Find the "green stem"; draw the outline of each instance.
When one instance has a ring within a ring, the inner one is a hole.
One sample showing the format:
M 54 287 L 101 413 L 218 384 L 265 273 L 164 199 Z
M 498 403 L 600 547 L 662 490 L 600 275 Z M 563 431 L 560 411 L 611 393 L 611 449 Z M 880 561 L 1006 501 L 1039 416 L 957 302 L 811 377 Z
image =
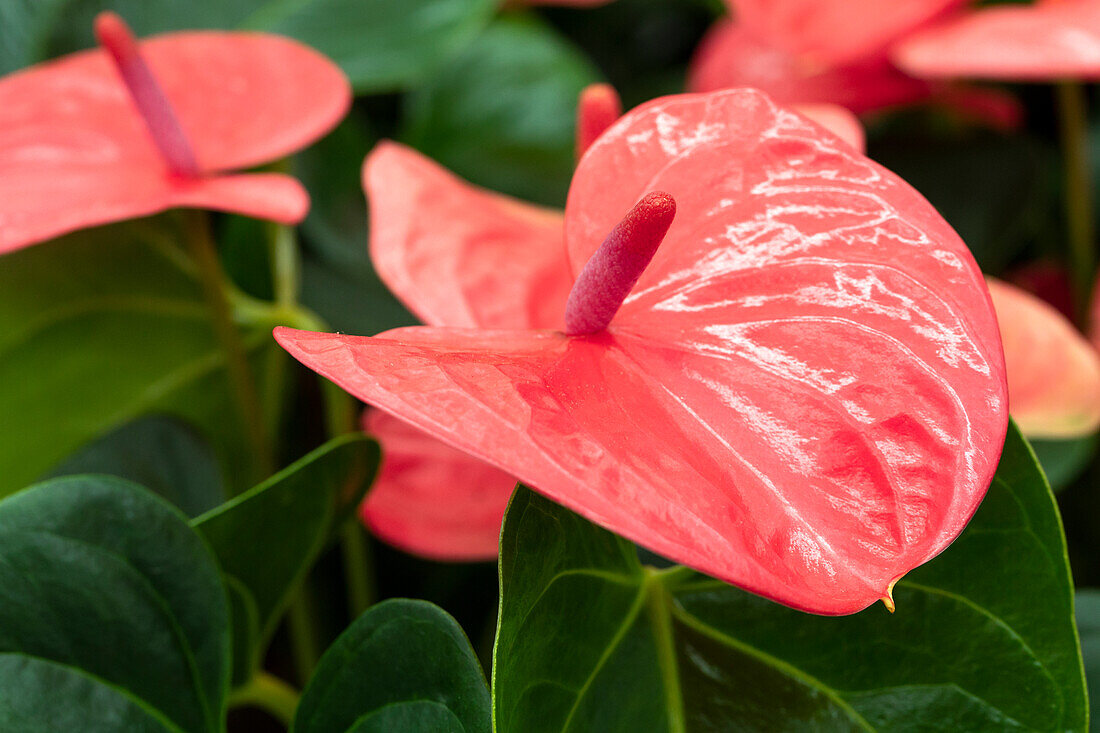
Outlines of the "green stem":
M 1083 324 L 1091 295 L 1095 265 L 1093 207 L 1093 195 L 1089 172 L 1087 134 L 1087 108 L 1085 87 L 1078 83 L 1063 82 L 1057 85 L 1060 128 L 1064 165 L 1067 222 L 1071 275 L 1074 286 L 1078 316 Z
M 361 525 L 353 517 L 352 521 L 347 522 L 341 534 L 341 548 L 344 564 L 350 618 L 355 619 L 375 602 L 375 582 L 370 544 Z
M 289 307 L 295 307 L 300 287 L 300 265 L 296 235 L 293 228 L 275 223 L 268 223 L 271 228 L 268 240 L 268 249 L 272 272 L 274 300 L 277 304 Z
M 229 286 L 220 264 L 206 213 L 199 210 L 187 210 L 183 212 L 188 243 L 201 279 L 215 334 L 225 355 L 227 371 L 234 396 L 253 455 L 259 480 L 273 472 L 274 462 L 263 421 L 258 393 L 239 331 L 233 319 L 227 292 Z
M 292 649 L 292 655 L 298 680 L 304 686 L 309 680 L 320 656 L 320 643 L 318 638 L 314 600 L 306 577 L 298 592 L 291 601 L 287 613 L 288 633 Z
M 229 701 L 230 707 L 256 707 L 266 712 L 289 728 L 292 724 L 300 696 L 297 690 L 282 680 L 268 673 L 259 671 L 249 683 L 231 693 Z

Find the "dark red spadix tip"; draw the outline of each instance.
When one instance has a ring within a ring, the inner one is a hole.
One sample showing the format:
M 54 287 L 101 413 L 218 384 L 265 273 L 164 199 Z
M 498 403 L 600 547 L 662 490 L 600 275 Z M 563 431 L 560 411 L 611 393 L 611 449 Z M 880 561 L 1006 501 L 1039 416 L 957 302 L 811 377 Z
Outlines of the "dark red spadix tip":
M 155 143 L 171 170 L 179 176 L 193 177 L 199 174 L 197 159 L 172 107 L 148 65 L 142 57 L 136 40 L 131 30 L 122 18 L 113 12 L 106 11 L 98 14 L 94 22 L 94 32 L 100 44 L 112 58 L 127 88 Z
M 619 119 L 622 113 L 621 101 L 615 89 L 610 84 L 593 84 L 583 88 L 578 101 L 576 128 L 576 156 L 578 160 L 600 135 Z
M 615 227 L 588 261 L 574 284 L 567 301 L 565 317 L 565 333 L 569 335 L 583 335 L 597 333 L 606 329 L 651 260 L 669 228 L 675 215 L 676 205 L 671 195 L 663 192 L 652 192 L 643 197 Z

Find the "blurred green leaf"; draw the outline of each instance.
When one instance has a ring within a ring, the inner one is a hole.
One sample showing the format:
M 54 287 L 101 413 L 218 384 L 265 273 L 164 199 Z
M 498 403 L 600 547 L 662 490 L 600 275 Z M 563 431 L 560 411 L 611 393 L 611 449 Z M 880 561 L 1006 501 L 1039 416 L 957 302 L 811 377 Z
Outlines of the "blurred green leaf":
M 994 484 L 968 528 L 944 554 L 909 574 L 893 589 L 898 611 L 892 615 L 877 606 L 849 617 L 820 617 L 797 612 L 682 568 L 658 570 L 641 566 L 630 544 L 522 487 L 514 497 L 505 520 L 501 543 L 501 612 L 496 644 L 493 691 L 496 729 L 501 733 L 573 730 L 625 731 L 694 730 L 1084 730 L 1087 710 L 1072 608 L 1072 590 L 1060 521 L 1052 496 L 1029 447 L 1013 425 Z
M 293 727 L 294 733 L 419 733 L 424 730 L 442 733 L 488 733 L 491 727 L 490 696 L 478 662 L 461 627 L 444 610 L 424 601 L 396 599 L 377 604 L 359 617 L 326 652 L 302 696 Z
M 98 438 L 80 449 L 54 468 L 45 478 L 79 474 L 106 474 L 123 478 L 148 488 L 192 517 L 221 504 L 226 498 L 224 483 L 213 450 L 197 433 L 184 422 L 168 416 L 153 415 L 134 420 Z
M 574 167 L 574 119 L 578 95 L 585 86 L 598 80 L 598 72 L 582 54 L 547 25 L 531 17 L 510 17 L 498 20 L 430 81 L 407 96 L 407 125 L 403 140 L 476 184 L 545 204 L 563 204 Z
M 228 677 L 229 629 L 225 595 L 212 553 L 177 510 L 139 486 L 113 477 L 85 476 L 54 479 L 0 501 L 0 729 L 6 733 L 159 731 L 218 733 L 223 730 Z
M 983 270 L 995 274 L 1000 273 L 1025 246 L 1036 239 L 1051 210 L 1056 158 L 1052 150 L 1032 139 L 1021 136 L 1005 137 L 992 135 L 955 139 L 915 140 L 912 135 L 870 143 L 869 156 L 899 175 L 928 199 L 960 235 Z
M 1097 433 L 1079 438 L 1064 440 L 1042 439 L 1034 439 L 1030 442 L 1053 490 L 1058 492 L 1065 488 L 1081 475 L 1095 455 L 1099 441 Z
M 255 616 L 257 633 L 235 641 L 234 683 L 241 684 L 249 679 L 288 602 L 342 519 L 359 503 L 376 473 L 381 454 L 376 442 L 362 434 L 350 434 L 330 441 L 258 486 L 194 520 L 191 524 L 208 539 L 233 590 L 233 611 Z M 250 629 L 250 619 L 234 618 L 235 629 Z M 240 648 L 251 640 L 251 649 Z
M 1076 596 L 1076 616 L 1080 637 L 1085 674 L 1088 685 L 1088 692 L 1091 710 L 1089 730 L 1095 733 L 1100 732 L 1100 715 L 1097 715 L 1097 708 L 1100 703 L 1100 589 L 1078 589 Z
M 231 487 L 245 487 L 252 465 L 242 428 L 229 392 L 222 351 L 213 334 L 201 288 L 186 256 L 148 220 L 134 224 L 93 229 L 0 257 L 0 402 L 5 418 L 0 425 L 0 497 L 40 477 L 63 458 L 101 434 L 147 413 L 173 414 L 198 427 L 218 453 Z M 267 359 L 277 348 L 266 323 L 246 328 L 241 335 L 253 360 Z
M 52 54 L 93 46 L 92 21 L 97 12 L 109 8 L 123 15 L 139 35 L 196 27 L 256 30 L 286 35 L 314 47 L 340 64 L 359 93 L 399 90 L 424 81 L 436 68 L 473 39 L 490 20 L 496 7 L 496 0 L 190 0 L 71 0 L 53 35 Z
M 293 171 L 310 192 L 313 204 L 303 225 L 302 302 L 322 317 L 334 330 L 363 335 L 373 335 L 389 328 L 416 324 L 416 320 L 383 285 L 374 271 L 368 254 L 367 209 L 360 178 L 363 161 L 375 141 L 360 115 L 354 111 L 331 134 L 294 158 Z
M 57 21 L 58 14 L 68 0 L 3 0 L 0 4 L 0 76 L 45 58 L 47 37 L 51 26 Z

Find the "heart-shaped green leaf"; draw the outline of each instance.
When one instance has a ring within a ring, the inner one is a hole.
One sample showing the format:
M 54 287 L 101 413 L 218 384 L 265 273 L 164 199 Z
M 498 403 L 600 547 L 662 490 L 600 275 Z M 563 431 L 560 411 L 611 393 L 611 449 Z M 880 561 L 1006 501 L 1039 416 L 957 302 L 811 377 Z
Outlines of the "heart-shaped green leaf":
M 461 627 L 444 610 L 424 601 L 396 599 L 377 604 L 359 617 L 326 652 L 302 696 L 292 731 L 296 733 L 419 733 L 424 730 L 442 733 L 487 733 L 490 729 L 490 698 L 481 668 Z
M 517 490 L 506 518 L 501 543 L 501 612 L 496 642 L 493 695 L 498 733 L 580 730 L 621 731 L 750 730 L 1084 730 L 1087 714 L 1064 537 L 1053 498 L 1031 450 L 1013 425 L 993 485 L 970 525 L 945 553 L 898 582 L 893 592 L 898 610 L 892 616 L 879 606 L 850 617 L 818 617 L 791 610 L 680 567 L 661 570 L 643 567 L 629 544 L 526 489 Z
M 258 30 L 286 35 L 308 44 L 333 59 L 347 73 L 358 92 L 395 91 L 423 81 L 442 63 L 472 40 L 489 21 L 496 8 L 495 0 L 276 0 L 194 0 L 184 3 L 173 0 L 74 0 L 54 31 L 52 53 L 65 52 L 94 45 L 91 29 L 95 12 L 111 8 L 126 18 L 140 35 L 196 27 Z
M 256 487 L 194 520 L 192 525 L 208 539 L 228 580 L 234 614 L 234 660 L 234 682 L 240 685 L 249 679 L 291 596 L 332 535 L 335 526 L 358 504 L 377 471 L 381 453 L 376 442 L 362 434 L 349 434 L 330 441 Z
M 0 268 L 0 401 L 5 416 L 0 425 L 0 497 L 27 485 L 93 438 L 151 411 L 176 415 L 199 427 L 217 451 L 232 487 L 246 488 L 252 462 L 225 375 L 223 352 L 214 335 L 200 285 L 188 258 L 160 228 L 163 219 L 91 230 L 3 256 Z M 270 336 L 270 323 L 246 328 L 241 335 L 253 359 L 267 358 L 277 348 Z
M 213 554 L 179 511 L 141 487 L 115 477 L 83 476 L 53 479 L 0 501 L 0 731 L 118 731 L 220 732 L 223 728 L 229 667 L 229 621 L 225 595 Z
M 403 140 L 474 183 L 540 203 L 562 205 L 574 168 L 574 119 L 578 95 L 584 86 L 597 81 L 597 71 L 579 51 L 550 27 L 533 18 L 512 17 L 498 20 L 427 84 L 415 90 L 407 99 L 408 126 Z
M 92 473 L 112 475 L 140 484 L 172 503 L 189 516 L 196 516 L 222 503 L 226 497 L 224 484 L 216 458 L 210 446 L 193 430 L 180 420 L 168 416 L 154 415 L 134 420 L 98 438 L 71 455 L 51 471 L 49 477 Z

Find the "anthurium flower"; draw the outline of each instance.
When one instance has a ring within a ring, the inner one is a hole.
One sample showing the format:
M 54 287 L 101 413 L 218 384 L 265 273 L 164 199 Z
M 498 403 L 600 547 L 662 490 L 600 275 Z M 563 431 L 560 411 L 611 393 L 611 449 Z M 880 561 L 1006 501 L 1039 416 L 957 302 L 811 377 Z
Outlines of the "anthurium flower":
M 518 329 L 557 328 L 562 320 L 561 306 L 574 282 L 563 245 L 563 214 L 472 187 L 415 151 L 384 141 L 368 157 L 363 168 L 363 184 L 371 209 L 371 255 L 377 273 L 406 306 L 428 325 Z M 362 519 L 375 535 L 404 550 L 438 560 L 495 560 L 502 517 L 517 479 L 382 412 L 371 410 L 364 418 L 364 428 L 381 442 L 384 454 L 381 471 L 362 507 Z M 585 88 L 578 102 L 577 151 L 584 152 L 622 113 L 616 90 L 604 83 Z M 847 109 L 818 104 L 798 110 L 862 151 L 863 129 Z
M 1000 325 L 1006 365 L 1011 412 L 1023 432 L 1035 438 L 1071 438 L 1089 434 L 1100 427 L 1100 357 L 1094 349 L 1054 307 L 1017 287 L 989 277 L 987 282 Z
M 168 34 L 137 43 L 119 17 L 105 12 L 96 19 L 96 32 L 103 48 L 71 55 L 0 78 L 0 253 L 12 251 L 70 231 L 180 207 L 210 208 L 288 223 L 301 221 L 309 207 L 308 195 L 295 179 L 276 173 L 228 173 L 283 157 L 321 136 L 341 119 L 351 102 L 350 86 L 341 71 L 323 56 L 287 38 L 256 33 L 190 32 Z
M 1065 78 L 1100 79 L 1100 3 L 1095 0 L 1042 0 L 1029 5 L 1006 5 L 977 8 L 909 35 L 893 49 L 892 56 L 897 64 L 910 73 L 923 77 L 964 77 L 1019 80 L 1047 80 Z
M 965 4 L 968 0 L 823 0 L 728 0 L 733 15 L 745 26 L 752 29 L 755 35 L 773 45 L 819 66 L 834 66 L 849 63 L 879 54 L 894 40 L 929 22 L 952 8 Z
M 906 0 L 895 3 L 831 0 L 728 0 L 733 18 L 718 21 L 700 44 L 691 66 L 687 87 L 693 91 L 708 91 L 739 86 L 759 87 L 784 104 L 829 103 L 843 106 L 859 114 L 918 103 L 937 104 L 965 117 L 1001 129 L 1015 129 L 1022 119 L 1022 108 L 1012 96 L 996 90 L 925 81 L 898 70 L 889 57 L 892 42 L 958 5 L 958 0 Z
M 512 304 L 523 309 L 557 298 L 559 316 L 554 328 L 525 329 L 416 327 L 392 330 L 374 338 L 276 329 L 276 337 L 295 357 L 358 397 L 531 485 L 557 501 L 661 554 L 789 605 L 820 613 L 849 613 L 884 598 L 897 578 L 942 550 L 961 530 L 983 495 L 997 462 L 1007 422 L 1006 382 L 995 318 L 980 273 L 962 242 L 918 193 L 832 135 L 751 89 L 657 99 L 630 112 L 600 137 L 583 157 L 572 183 L 564 223 L 569 264 L 579 275 L 567 299 L 533 280 Z M 500 295 L 513 287 L 514 270 L 500 273 Z M 613 308 L 637 277 L 620 310 Z

